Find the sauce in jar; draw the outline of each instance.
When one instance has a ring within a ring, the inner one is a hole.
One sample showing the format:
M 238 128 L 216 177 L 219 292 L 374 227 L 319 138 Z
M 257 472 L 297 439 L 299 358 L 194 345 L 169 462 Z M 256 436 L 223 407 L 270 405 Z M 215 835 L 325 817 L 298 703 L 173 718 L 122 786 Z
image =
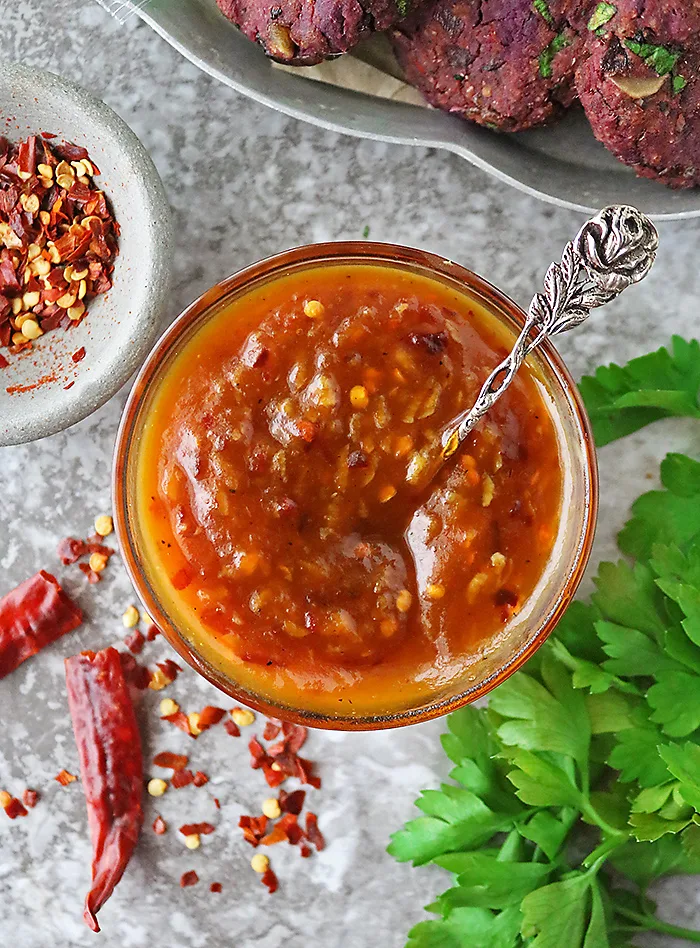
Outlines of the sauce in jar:
M 383 714 L 412 703 L 448 684 L 501 640 L 510 617 L 522 608 L 544 572 L 557 535 L 562 501 L 562 477 L 557 436 L 539 377 L 527 365 L 458 452 L 431 480 L 443 430 L 474 401 L 483 381 L 512 345 L 512 332 L 478 302 L 440 282 L 398 267 L 363 264 L 327 265 L 276 278 L 218 311 L 184 343 L 151 399 L 137 458 L 138 517 L 152 580 L 183 634 L 203 657 L 249 691 L 283 706 L 327 713 Z

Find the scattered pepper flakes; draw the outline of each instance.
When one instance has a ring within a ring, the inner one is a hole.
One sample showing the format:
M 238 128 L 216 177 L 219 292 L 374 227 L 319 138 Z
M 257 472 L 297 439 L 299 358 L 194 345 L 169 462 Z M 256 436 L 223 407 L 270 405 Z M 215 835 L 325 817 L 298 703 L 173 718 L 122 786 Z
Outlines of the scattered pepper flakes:
M 298 790 L 291 793 L 281 790 L 279 796 L 279 805 L 282 812 L 291 813 L 298 815 L 303 808 L 306 792 L 302 790 Z
M 218 882 L 212 882 L 210 886 L 210 891 L 213 893 L 221 893 L 222 889 L 222 884 Z
M 147 668 L 139 664 L 131 653 L 120 652 L 119 655 L 123 674 L 127 682 L 140 690 L 144 690 L 150 686 L 151 674 Z
M 272 869 L 268 868 L 261 877 L 261 881 L 268 889 L 270 894 L 272 894 L 278 890 L 278 878 Z
M 201 771 L 196 771 L 194 777 L 193 782 L 196 787 L 200 787 L 204 785 L 209 782 L 209 778 L 206 774 Z
M 309 840 L 316 848 L 320 853 L 325 847 L 325 840 L 321 832 L 318 828 L 317 817 L 313 812 L 307 812 L 306 817 L 306 835 Z
M 183 711 L 179 710 L 173 714 L 163 716 L 161 719 L 173 724 L 191 737 L 190 724 L 187 716 Z
M 220 722 L 226 713 L 225 709 L 213 706 L 207 706 L 199 713 L 197 725 L 200 732 L 201 732 Z
M 215 826 L 208 822 L 198 822 L 200 823 L 185 824 L 179 828 L 179 832 L 184 836 L 199 835 L 211 835 L 215 830 Z
M 33 809 L 36 805 L 39 799 L 39 795 L 37 791 L 33 789 L 28 788 L 23 791 L 22 801 L 26 807 Z
M 62 769 L 54 778 L 61 786 L 66 786 L 76 781 L 77 777 L 66 770 Z
M 265 834 L 267 828 L 268 820 L 264 815 L 257 817 L 242 815 L 239 819 L 238 825 L 242 830 L 245 840 L 250 843 L 253 847 L 257 847 Z
M 13 820 L 19 817 L 23 817 L 28 815 L 28 811 L 19 799 L 15 797 L 11 797 L 10 801 L 4 808 L 5 812 L 9 819 Z
M 124 643 L 133 654 L 140 654 L 144 648 L 145 638 L 141 632 L 137 629 L 134 629 L 130 634 L 125 637 Z
M 151 623 L 147 630 L 146 637 L 148 641 L 154 641 L 155 639 L 160 633 L 159 629 L 155 625 Z
M 167 829 L 167 825 L 163 818 L 159 814 L 154 821 L 152 826 L 153 830 L 156 835 L 162 835 L 166 833 Z
M 221 806 L 220 802 L 218 798 L 214 797 L 215 798 L 212 798 L 214 804 L 217 809 L 220 810 Z
M 296 844 L 303 835 L 303 830 L 298 826 L 297 819 L 297 815 L 286 813 L 275 825 L 270 833 L 266 834 L 260 841 L 261 845 L 268 846 L 275 845 L 286 840 L 292 844 Z
M 188 756 L 178 754 L 171 752 L 165 751 L 156 754 L 153 760 L 153 765 L 161 767 L 171 769 L 175 771 L 180 771 L 187 767 L 188 760 Z
M 86 351 L 85 347 L 81 347 L 73 353 L 71 357 L 74 363 L 78 363 L 84 359 L 86 355 Z M 22 327 L 22 331 L 26 336 L 25 327 L 25 323 Z
M 236 737 L 240 737 L 241 733 L 239 727 L 234 721 L 230 720 L 224 723 L 224 728 L 229 735 Z
M 300 848 L 300 854 L 302 858 L 309 858 L 312 854 L 312 849 L 306 844 L 302 844 Z
M 194 776 L 191 770 L 187 769 L 182 769 L 174 772 L 171 780 L 171 784 L 174 789 L 179 789 L 194 783 Z
M 181 877 L 180 882 L 180 886 L 183 888 L 195 885 L 199 882 L 199 878 L 195 870 L 191 870 L 184 873 Z

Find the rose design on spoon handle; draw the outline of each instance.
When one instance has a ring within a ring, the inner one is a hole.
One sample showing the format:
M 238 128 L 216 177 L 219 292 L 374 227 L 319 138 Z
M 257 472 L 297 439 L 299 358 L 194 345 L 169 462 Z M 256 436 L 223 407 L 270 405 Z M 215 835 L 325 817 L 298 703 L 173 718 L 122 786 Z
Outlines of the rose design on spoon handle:
M 582 323 L 589 315 L 591 310 L 610 302 L 629 286 L 644 279 L 654 262 L 658 246 L 658 233 L 652 221 L 632 206 L 614 205 L 604 209 L 583 225 L 576 238 L 565 246 L 560 263 L 551 264 L 544 277 L 544 291 L 535 295 L 529 307 L 527 319 L 509 355 L 492 372 L 486 380 L 473 407 L 462 414 L 442 437 L 442 458 L 450 457 L 509 385 L 524 360 L 544 339 L 568 330 Z

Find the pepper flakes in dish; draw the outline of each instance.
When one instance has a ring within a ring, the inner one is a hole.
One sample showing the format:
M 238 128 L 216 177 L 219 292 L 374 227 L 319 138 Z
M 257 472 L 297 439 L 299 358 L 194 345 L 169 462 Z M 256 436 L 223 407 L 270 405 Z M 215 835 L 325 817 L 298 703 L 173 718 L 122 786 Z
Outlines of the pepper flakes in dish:
M 94 179 L 100 173 L 85 148 L 69 143 L 55 144 L 35 135 L 15 144 L 0 136 L 0 344 L 15 354 L 31 347 L 33 342 L 48 331 L 78 325 L 85 317 L 90 299 L 111 289 L 114 260 L 118 252 L 119 225 L 113 216 L 104 193 L 96 185 Z M 0 368 L 9 363 L 3 356 Z M 79 361 L 79 349 L 73 360 Z

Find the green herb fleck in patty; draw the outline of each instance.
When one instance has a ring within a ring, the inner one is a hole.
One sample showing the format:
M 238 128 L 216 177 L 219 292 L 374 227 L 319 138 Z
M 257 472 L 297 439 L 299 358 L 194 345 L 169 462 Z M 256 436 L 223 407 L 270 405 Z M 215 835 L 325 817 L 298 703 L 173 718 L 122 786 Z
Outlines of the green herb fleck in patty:
M 597 31 L 611 20 L 617 12 L 617 8 L 612 4 L 607 2 L 600 2 L 594 11 L 588 23 L 588 29 L 591 31 Z
M 540 73 L 543 78 L 551 78 L 553 72 L 552 68 L 554 57 L 564 48 L 570 45 L 570 40 L 563 31 L 552 39 L 552 40 L 539 55 L 539 69 Z
M 555 23 L 549 9 L 548 0 L 533 0 L 533 7 L 536 12 L 540 14 L 547 23 L 551 26 Z

